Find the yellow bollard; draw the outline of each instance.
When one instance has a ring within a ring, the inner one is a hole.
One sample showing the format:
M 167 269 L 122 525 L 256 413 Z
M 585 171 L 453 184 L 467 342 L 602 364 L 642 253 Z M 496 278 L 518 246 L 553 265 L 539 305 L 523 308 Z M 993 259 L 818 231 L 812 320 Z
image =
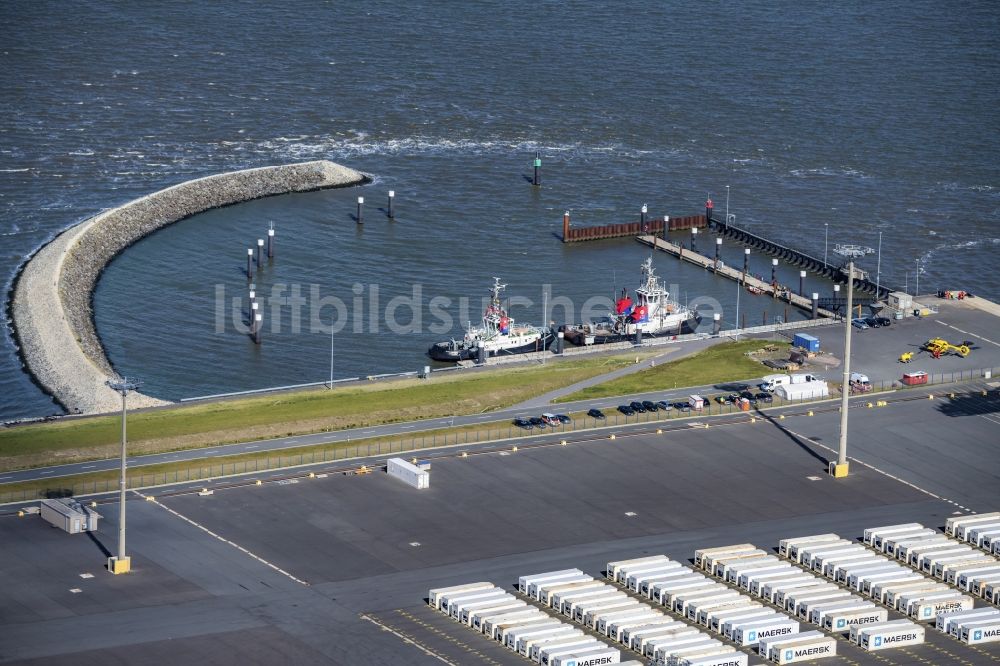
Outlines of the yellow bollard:
M 616 439 L 616 435 L 615 434 L 611 434 L 610 436 L 609 434 L 609 439 L 612 440 Z
M 513 446 L 512 449 L 513 452 L 517 452 L 518 451 L 518 447 L 517 446 Z
M 254 484 L 258 486 L 262 485 L 262 480 L 258 479 L 257 481 L 256 479 L 256 484 Z
M 663 432 L 664 431 L 660 428 L 659 427 L 656 431 L 656 434 L 662 434 Z
M 779 416 L 779 420 L 783 420 L 785 419 L 785 415 L 783 414 Z
M 752 423 L 756 423 L 756 419 L 755 417 L 751 417 L 750 422 Z
M 869 409 L 874 407 L 874 404 L 871 402 L 867 402 L 866 405 L 867 409 L 868 407 Z
M 96 508 L 97 504 L 96 501 L 91 501 L 90 503 L 90 507 L 92 508 Z
M 360 469 L 360 472 L 363 473 L 367 473 L 368 471 L 368 469 L 366 465 L 362 465 Z
M 415 457 L 410 459 L 412 464 L 416 464 L 417 463 L 417 459 Z
M 150 502 L 151 502 L 155 501 L 155 497 L 152 495 L 149 495 L 145 496 L 145 501 Z
M 954 399 L 955 398 L 955 394 L 954 393 L 950 393 L 949 396 L 950 399 Z
M 929 394 L 928 397 L 928 399 L 934 399 L 934 395 L 933 394 Z
M 315 478 L 315 473 L 311 471 L 308 476 L 310 477 L 308 478 Z
M 23 518 L 25 514 L 23 510 L 19 510 L 17 515 L 18 515 L 19 518 Z
M 710 427 L 711 426 L 707 423 L 705 423 L 704 425 L 704 429 L 705 427 L 706 429 Z
M 461 456 L 462 458 L 466 458 L 468 457 L 468 453 L 463 451 Z
M 567 441 L 565 440 L 561 440 L 560 443 L 561 446 L 565 446 L 567 445 Z
M 807 413 L 808 416 L 814 416 L 814 412 L 811 410 L 810 409 Z

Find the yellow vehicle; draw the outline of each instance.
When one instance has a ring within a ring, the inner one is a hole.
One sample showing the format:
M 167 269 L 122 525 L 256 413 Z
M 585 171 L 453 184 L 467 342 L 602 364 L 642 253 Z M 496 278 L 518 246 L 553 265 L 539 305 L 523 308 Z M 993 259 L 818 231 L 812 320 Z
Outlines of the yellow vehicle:
M 907 363 L 911 362 L 914 352 L 905 352 L 899 356 L 899 362 L 903 363 Z
M 946 353 L 953 352 L 963 357 L 967 356 L 971 350 L 967 342 L 957 345 L 950 344 L 948 341 L 940 338 L 929 339 L 924 345 L 923 349 L 931 353 L 934 358 L 939 358 Z

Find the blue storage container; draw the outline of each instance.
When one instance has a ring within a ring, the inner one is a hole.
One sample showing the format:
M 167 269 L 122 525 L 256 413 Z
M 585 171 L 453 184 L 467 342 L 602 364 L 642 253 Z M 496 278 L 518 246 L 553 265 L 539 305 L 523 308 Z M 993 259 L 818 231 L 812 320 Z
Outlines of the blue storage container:
M 820 348 L 820 344 L 819 339 L 811 335 L 799 333 L 794 336 L 793 341 L 793 346 L 802 348 L 810 352 L 819 352 Z

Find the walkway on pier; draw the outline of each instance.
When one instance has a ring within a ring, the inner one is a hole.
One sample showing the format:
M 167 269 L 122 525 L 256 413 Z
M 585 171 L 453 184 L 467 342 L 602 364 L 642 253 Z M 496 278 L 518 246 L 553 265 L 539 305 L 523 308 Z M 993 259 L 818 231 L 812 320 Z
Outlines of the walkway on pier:
M 755 288 L 791 304 L 811 312 L 813 305 L 812 300 L 786 290 L 781 290 L 776 294 L 775 289 L 772 285 L 744 272 L 725 265 L 716 266 L 715 260 L 691 250 L 686 250 L 682 247 L 651 235 L 644 235 L 637 238 L 639 242 L 655 248 L 726 277 Z M 818 307 L 817 314 L 822 317 L 836 317 L 835 313 Z

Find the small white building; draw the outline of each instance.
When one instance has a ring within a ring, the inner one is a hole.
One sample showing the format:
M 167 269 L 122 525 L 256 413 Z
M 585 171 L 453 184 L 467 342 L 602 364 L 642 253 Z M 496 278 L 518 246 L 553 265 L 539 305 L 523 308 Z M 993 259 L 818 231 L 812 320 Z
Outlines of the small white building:
M 420 489 L 424 489 L 429 487 L 429 472 L 417 465 L 411 463 L 400 458 L 392 458 L 387 461 L 387 473 L 392 476 L 401 480 L 415 488 Z
M 40 504 L 40 516 L 51 524 L 71 534 L 97 530 L 101 515 L 91 508 L 72 498 L 42 500 Z

